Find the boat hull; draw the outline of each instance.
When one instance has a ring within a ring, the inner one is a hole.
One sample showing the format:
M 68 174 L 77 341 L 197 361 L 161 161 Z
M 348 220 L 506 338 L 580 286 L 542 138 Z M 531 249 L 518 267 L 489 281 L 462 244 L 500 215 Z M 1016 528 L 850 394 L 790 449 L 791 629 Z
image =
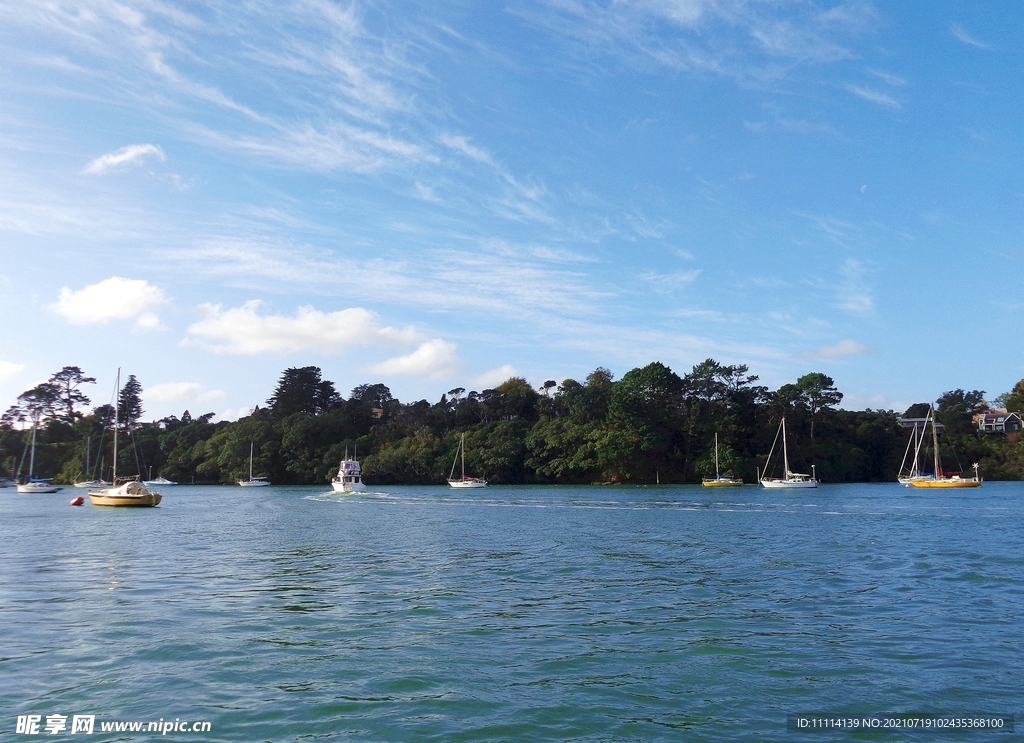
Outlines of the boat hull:
M 449 480 L 448 483 L 450 487 L 458 489 L 470 489 L 483 488 L 487 487 L 487 482 L 482 480 L 470 480 Z
M 766 488 L 773 489 L 804 489 L 817 488 L 818 484 L 817 480 L 762 480 L 761 485 Z
M 123 485 L 89 492 L 89 498 L 92 506 L 109 507 L 155 507 L 161 502 L 162 496 L 146 488 L 143 484 L 136 481 L 127 483 Z
M 16 490 L 18 493 L 33 494 L 44 494 L 55 493 L 61 490 L 60 487 L 47 483 L 25 483 L 16 485 Z
M 342 493 L 365 492 L 366 488 L 365 484 L 361 482 L 344 482 L 332 481 L 333 492 Z
M 909 485 L 916 488 L 936 488 L 940 489 L 961 488 L 972 488 L 981 487 L 982 481 L 971 479 L 967 480 L 961 479 L 932 479 L 930 480 L 910 480 Z
M 244 487 L 265 487 L 271 485 L 270 481 L 262 480 L 252 480 L 248 481 L 237 481 L 237 485 Z
M 75 482 L 73 487 L 80 488 L 104 488 L 113 485 L 109 482 L 100 480 L 95 480 L 93 481 Z
M 704 487 L 716 488 L 721 487 L 738 487 L 743 485 L 742 479 L 734 478 L 719 478 L 717 479 L 706 479 L 701 482 Z

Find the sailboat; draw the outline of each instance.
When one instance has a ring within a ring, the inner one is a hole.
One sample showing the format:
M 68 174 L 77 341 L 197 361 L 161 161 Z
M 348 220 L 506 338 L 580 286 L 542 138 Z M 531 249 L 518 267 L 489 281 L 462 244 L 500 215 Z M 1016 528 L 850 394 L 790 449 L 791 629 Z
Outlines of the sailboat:
M 962 478 L 959 473 L 948 476 L 944 475 L 941 466 L 937 429 L 934 411 L 930 410 L 928 415 L 931 419 L 932 429 L 933 457 L 934 473 L 933 477 L 910 477 L 908 485 L 917 488 L 969 488 L 980 487 L 982 483 L 979 473 L 979 467 L 977 463 L 973 464 L 974 478 Z
M 919 457 L 928 423 L 931 417 L 931 411 L 929 411 L 921 427 L 915 422 L 910 439 L 898 474 L 897 481 L 907 487 L 912 487 L 912 481 L 919 480 L 934 480 L 934 474 L 922 472 L 919 465 Z M 913 446 L 913 459 L 908 462 L 911 448 Z
M 357 450 L 354 454 L 354 458 L 349 459 L 347 446 L 346 449 L 345 458 L 341 461 L 336 475 L 332 480 L 332 489 L 336 492 L 342 493 L 359 492 L 365 491 L 366 487 L 362 480 L 361 469 L 359 461 L 355 458 L 357 455 Z
M 52 484 L 49 478 L 42 480 L 36 480 L 33 478 L 37 427 L 38 422 L 34 420 L 32 430 L 30 461 L 28 477 L 27 482 L 16 484 L 16 492 L 30 494 L 42 494 L 58 492 L 61 488 Z
M 465 435 L 464 432 L 460 438 L 460 442 L 448 481 L 449 485 L 454 488 L 483 488 L 487 486 L 486 480 L 481 478 L 467 477 L 465 473 L 465 447 L 464 443 Z M 454 479 L 454 470 L 459 461 L 461 453 L 461 475 L 459 479 Z
M 113 450 L 114 454 L 112 476 L 113 484 L 109 487 L 89 491 L 88 496 L 93 506 L 114 507 L 156 507 L 161 501 L 163 496 L 151 490 L 143 483 L 135 479 L 130 480 L 121 485 L 117 485 L 118 439 L 119 395 L 115 394 L 115 405 Z M 120 390 L 120 367 L 117 373 L 116 390 Z
M 253 471 L 254 442 L 251 442 L 250 449 L 249 476 L 247 480 L 239 480 L 238 484 L 243 487 L 262 487 L 271 485 L 270 481 L 263 477 L 253 478 Z
M 73 487 L 80 488 L 98 488 L 110 486 L 112 483 L 99 479 L 94 479 L 85 481 L 76 481 Z M 85 473 L 87 477 L 90 469 L 91 437 L 87 437 L 86 452 L 86 464 Z M 102 439 L 101 444 L 102 447 Z
M 729 476 L 723 476 L 720 472 L 719 459 L 718 435 L 716 431 L 714 439 L 715 443 L 715 464 L 716 476 L 713 478 L 705 478 L 701 481 L 704 487 L 727 487 L 742 486 L 744 481 L 740 478 Z
M 810 476 L 806 474 L 791 472 L 789 468 L 785 418 L 783 416 L 766 463 L 764 472 L 759 479 L 764 488 L 788 488 L 792 489 L 803 488 L 815 488 L 819 485 L 816 476 L 816 468 L 812 464 L 812 472 Z M 784 478 L 769 478 L 768 473 L 773 453 L 781 433 L 784 469 Z

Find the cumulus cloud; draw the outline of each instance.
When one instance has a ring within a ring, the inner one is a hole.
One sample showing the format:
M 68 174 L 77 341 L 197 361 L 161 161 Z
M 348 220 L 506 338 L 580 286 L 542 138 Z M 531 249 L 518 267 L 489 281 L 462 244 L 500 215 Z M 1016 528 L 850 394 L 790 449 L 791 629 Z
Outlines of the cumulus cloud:
M 14 378 L 24 370 L 24 365 L 5 361 L 0 361 L 0 383 Z
M 166 302 L 163 292 L 157 287 L 144 280 L 123 278 L 115 276 L 76 291 L 66 287 L 61 289 L 58 300 L 53 309 L 70 323 L 78 325 L 105 323 L 111 320 L 135 320 L 135 327 L 139 330 L 155 330 L 161 328 L 158 318 L 152 310 Z
M 300 307 L 294 316 L 258 314 L 262 303 L 258 300 L 251 300 L 237 308 L 223 309 L 220 305 L 204 304 L 199 306 L 204 318 L 189 327 L 186 343 L 197 342 L 218 353 L 240 355 L 277 354 L 301 351 L 317 351 L 325 353 L 338 353 L 346 349 L 359 346 L 408 346 L 421 340 L 418 332 L 412 328 L 382 327 L 376 314 L 363 308 L 353 308 L 332 312 L 322 312 L 310 306 Z
M 806 353 L 805 356 L 809 358 L 825 360 L 833 360 L 849 356 L 865 354 L 871 350 L 868 347 L 851 339 L 845 339 L 835 344 L 822 347 Z
M 455 344 L 436 338 L 423 343 L 415 351 L 408 355 L 392 358 L 371 366 L 367 369 L 370 373 L 388 376 L 425 376 L 438 379 L 451 377 L 458 372 L 460 366 Z
M 136 144 L 126 146 L 118 150 L 103 155 L 91 161 L 83 170 L 83 174 L 99 175 L 120 167 L 139 164 L 147 158 L 155 158 L 163 162 L 167 157 L 159 146 L 151 144 Z
M 470 380 L 471 384 L 483 388 L 492 388 L 513 377 L 518 375 L 517 369 L 508 364 L 502 366 L 488 371 Z
M 225 391 L 208 389 L 204 385 L 194 382 L 168 382 L 153 385 L 145 389 L 144 396 L 147 401 L 163 403 L 181 401 L 203 403 L 226 398 Z

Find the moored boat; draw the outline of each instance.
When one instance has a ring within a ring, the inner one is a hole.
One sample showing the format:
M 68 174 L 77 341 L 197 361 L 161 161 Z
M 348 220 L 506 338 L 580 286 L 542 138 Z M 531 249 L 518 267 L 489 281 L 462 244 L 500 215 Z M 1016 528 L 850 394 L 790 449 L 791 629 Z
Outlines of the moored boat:
M 108 507 L 156 507 L 162 500 L 162 495 L 151 490 L 142 482 L 134 478 L 118 485 L 117 471 L 118 453 L 118 439 L 119 395 L 115 394 L 115 411 L 114 420 L 112 486 L 89 491 L 88 496 L 93 506 Z M 115 391 L 120 389 L 120 369 L 118 369 Z
M 487 487 L 487 481 L 482 478 L 472 477 L 465 475 L 465 434 L 462 434 L 450 475 L 448 479 L 448 483 L 450 487 L 458 489 L 471 489 Z M 454 470 L 460 459 L 461 453 L 461 475 L 459 479 L 454 478 Z
M 36 441 L 37 422 L 33 422 L 30 459 L 28 478 L 23 482 L 19 482 L 16 486 L 16 492 L 26 494 L 46 494 L 59 492 L 62 488 L 53 484 L 51 478 L 33 478 Z
M 765 465 L 765 472 L 759 478 L 762 486 L 766 488 L 779 488 L 794 489 L 815 488 L 819 485 L 816 476 L 816 467 L 812 464 L 812 475 L 790 471 L 789 466 L 785 419 L 783 417 Z M 784 470 L 782 478 L 767 477 L 775 448 L 779 438 L 781 433 Z
M 972 488 L 980 487 L 983 481 L 979 473 L 979 464 L 973 464 L 974 476 L 967 478 L 962 477 L 960 472 L 944 474 L 941 463 L 938 435 L 934 411 L 930 409 L 929 414 L 931 420 L 933 451 L 933 464 L 934 468 L 932 477 L 911 477 L 906 484 L 914 488 L 931 489 Z M 927 426 L 927 417 L 925 425 Z
M 243 487 L 263 487 L 268 486 L 272 483 L 267 478 L 263 477 L 253 477 L 253 470 L 254 442 L 251 442 L 250 449 L 249 476 L 247 480 L 239 480 L 238 484 Z
M 703 487 L 732 487 L 743 486 L 743 479 L 729 475 L 724 475 L 720 474 L 718 435 L 716 431 L 714 438 L 715 444 L 715 464 L 716 474 L 714 478 L 703 478 L 702 483 Z

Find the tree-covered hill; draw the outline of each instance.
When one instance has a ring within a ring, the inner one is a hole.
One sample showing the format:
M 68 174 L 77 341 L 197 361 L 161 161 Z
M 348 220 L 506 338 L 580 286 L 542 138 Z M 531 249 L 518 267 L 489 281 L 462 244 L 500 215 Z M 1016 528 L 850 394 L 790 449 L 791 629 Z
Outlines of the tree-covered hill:
M 546 381 L 538 390 L 518 376 L 486 391 L 449 390 L 434 403 L 423 400 L 402 404 L 384 384 L 360 385 L 344 399 L 316 366 L 286 369 L 265 404 L 238 421 L 213 423 L 214 414 L 173 416 L 144 424 L 144 389 L 132 376 L 117 395 L 122 438 L 118 474 L 161 475 L 182 483 L 230 483 L 248 475 L 250 444 L 254 445 L 254 472 L 278 484 L 326 484 L 346 451 L 361 458 L 366 481 L 378 484 L 441 484 L 449 476 L 460 437 L 465 434 L 467 471 L 496 483 L 686 483 L 714 474 L 713 436 L 719 434 L 721 470 L 754 483 L 773 443 L 781 417 L 786 416 L 792 470 L 808 472 L 813 463 L 823 482 L 894 481 L 910 436 L 893 411 L 837 409 L 843 397 L 827 374 L 811 373 L 772 392 L 742 365 L 723 365 L 709 358 L 681 376 L 659 362 L 631 370 L 618 380 L 601 367 L 582 380 Z M 110 473 L 114 408 L 103 404 L 90 410 L 85 388 L 96 381 L 76 367 L 65 367 L 45 383 L 23 393 L 0 420 L 0 476 L 25 476 L 28 429 L 37 424 L 36 477 L 51 476 L 63 483 Z M 978 434 L 971 416 L 987 407 L 983 392 L 956 389 L 937 399 L 938 418 L 945 425 L 944 448 L 954 453 L 943 467 L 955 471 L 980 461 L 982 475 L 990 479 L 1024 479 L 1024 445 L 1017 435 Z M 1024 380 L 996 401 L 1010 406 L 1024 402 Z M 922 417 L 929 403 L 918 403 L 904 414 Z

